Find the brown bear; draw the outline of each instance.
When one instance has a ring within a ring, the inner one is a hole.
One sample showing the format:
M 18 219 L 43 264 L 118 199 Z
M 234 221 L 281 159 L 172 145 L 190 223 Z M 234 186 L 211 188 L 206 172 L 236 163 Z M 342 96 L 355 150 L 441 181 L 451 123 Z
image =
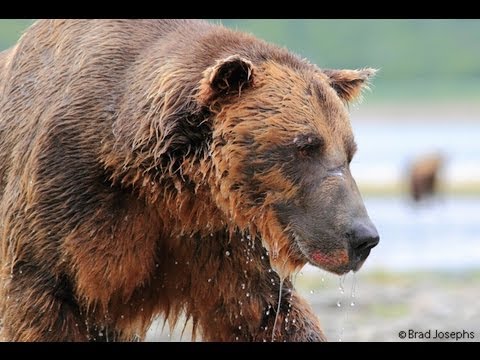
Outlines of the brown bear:
M 307 262 L 337 274 L 358 270 L 379 239 L 348 167 L 356 150 L 346 104 L 358 96 L 374 70 L 322 70 L 289 52 L 248 35 L 200 20 L 50 20 L 33 23 L 14 47 L 0 54 L 0 225 L 1 257 L 0 312 L 2 340 L 16 341 L 121 341 L 142 339 L 155 316 L 163 315 L 173 326 L 182 315 L 193 323 L 194 333 L 209 341 L 311 341 L 326 340 L 314 312 L 295 290 L 289 278 Z
M 409 174 L 410 195 L 414 201 L 418 202 L 425 198 L 433 196 L 437 191 L 439 174 L 441 170 L 444 160 L 443 154 L 438 153 L 431 154 L 420 156 L 413 160 L 410 165 Z

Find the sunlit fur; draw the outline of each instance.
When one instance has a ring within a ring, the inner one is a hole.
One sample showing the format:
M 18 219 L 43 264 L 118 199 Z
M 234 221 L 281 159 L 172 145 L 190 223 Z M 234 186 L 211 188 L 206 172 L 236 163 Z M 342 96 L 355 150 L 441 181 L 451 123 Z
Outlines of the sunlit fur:
M 271 204 L 293 200 L 300 187 L 285 176 L 281 162 L 267 157 L 270 147 L 290 144 L 294 135 L 313 128 L 323 133 L 330 147 L 352 133 L 343 103 L 353 97 L 340 91 L 358 93 L 358 88 L 341 87 L 336 94 L 330 78 L 313 65 L 283 50 L 244 34 L 199 21 L 155 20 L 54 20 L 36 22 L 12 48 L 0 54 L 0 230 L 1 254 L 0 315 L 1 339 L 17 341 L 141 340 L 155 317 L 162 314 L 173 327 L 182 314 L 193 321 L 195 331 L 205 340 L 228 341 L 270 341 L 276 315 L 275 341 L 325 341 L 319 322 L 308 304 L 296 292 L 289 276 L 306 263 L 288 230 L 280 224 Z M 251 82 L 224 97 L 211 93 L 211 79 L 222 60 L 235 54 L 249 72 Z M 304 96 L 313 82 L 318 83 L 326 99 L 322 106 L 316 96 Z M 284 281 L 279 315 L 276 311 L 280 281 Z M 352 72 L 353 77 L 362 77 L 362 72 Z M 251 174 L 248 164 L 259 170 Z

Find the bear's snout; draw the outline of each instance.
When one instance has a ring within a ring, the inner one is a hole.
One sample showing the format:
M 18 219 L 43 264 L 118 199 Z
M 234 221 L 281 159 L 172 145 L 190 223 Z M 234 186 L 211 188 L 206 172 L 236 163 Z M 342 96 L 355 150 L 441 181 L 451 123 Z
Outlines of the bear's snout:
M 351 229 L 347 234 L 347 238 L 349 239 L 349 244 L 353 256 L 352 257 L 356 263 L 354 266 L 354 270 L 357 271 L 369 255 L 372 248 L 376 246 L 379 242 L 379 235 L 376 228 L 369 218 L 360 221 L 356 221 L 353 225 Z

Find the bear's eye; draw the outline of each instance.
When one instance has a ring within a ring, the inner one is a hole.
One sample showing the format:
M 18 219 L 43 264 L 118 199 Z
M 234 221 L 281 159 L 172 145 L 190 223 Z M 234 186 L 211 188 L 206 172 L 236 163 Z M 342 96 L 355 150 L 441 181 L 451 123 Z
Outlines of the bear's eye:
M 306 134 L 304 135 L 300 135 L 294 138 L 293 142 L 295 146 L 296 146 L 298 150 L 300 155 L 306 157 L 311 157 L 317 154 L 319 154 L 324 144 L 324 140 L 318 136 L 314 134 Z

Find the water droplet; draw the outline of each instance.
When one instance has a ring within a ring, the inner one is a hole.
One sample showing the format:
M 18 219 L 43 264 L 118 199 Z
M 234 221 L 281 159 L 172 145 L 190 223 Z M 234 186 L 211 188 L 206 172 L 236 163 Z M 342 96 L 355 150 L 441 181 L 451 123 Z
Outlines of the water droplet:
M 279 283 L 278 302 L 276 311 L 275 318 L 273 325 L 271 339 L 272 337 L 272 342 L 274 341 L 275 331 L 276 326 L 278 318 L 279 312 L 280 314 L 280 310 L 282 295 L 282 290 L 284 281 L 282 278 Z
M 242 290 L 243 288 L 244 290 L 246 286 L 243 282 L 241 285 Z
M 247 291 L 246 296 L 247 297 L 251 296 L 250 295 Z
M 242 328 L 242 326 L 238 326 L 238 329 L 241 330 Z
M 157 264 L 156 262 L 155 267 L 158 268 L 159 266 L 158 262 Z
M 175 265 L 179 264 L 178 263 L 178 261 L 175 261 Z
M 325 282 L 325 278 L 323 276 L 321 279 L 321 282 Z
M 122 319 L 124 319 L 124 315 L 122 313 L 121 318 Z
M 101 332 L 100 331 L 98 335 L 101 337 L 103 336 L 103 333 Z
M 285 321 L 287 324 L 288 322 L 288 318 L 286 316 Z
M 341 307 L 341 302 L 339 301 L 337 301 L 336 305 L 337 307 Z
M 262 261 L 264 258 L 263 254 L 261 257 Z
M 22 274 L 24 272 L 21 270 L 19 270 L 19 273 Z
M 294 318 L 292 321 L 293 325 L 296 321 Z
M 267 317 L 270 313 L 270 311 L 268 309 L 266 312 Z
M 356 276 L 354 272 L 353 275 L 352 285 L 351 292 L 351 297 L 352 299 L 355 298 L 356 286 Z
M 230 252 L 228 251 L 226 251 L 225 254 L 226 256 L 230 256 Z
M 354 307 L 355 306 L 355 302 L 353 300 L 350 304 L 351 307 Z
M 142 313 L 144 311 L 143 307 L 141 307 L 140 310 Z
M 212 280 L 210 277 L 207 281 L 210 283 Z
M 310 294 L 314 294 L 314 290 L 310 290 Z
M 237 341 L 240 339 L 237 337 L 234 339 Z

